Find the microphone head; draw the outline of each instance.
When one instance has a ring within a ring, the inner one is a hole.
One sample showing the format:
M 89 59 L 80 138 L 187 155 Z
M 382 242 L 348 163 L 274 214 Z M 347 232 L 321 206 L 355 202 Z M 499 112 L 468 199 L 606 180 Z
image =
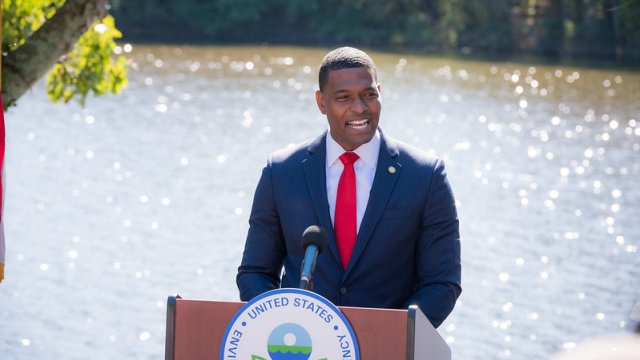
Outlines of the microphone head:
M 314 225 L 307 227 L 302 236 L 302 244 L 303 250 L 306 250 L 307 246 L 313 244 L 318 247 L 318 254 L 320 254 L 324 251 L 327 246 L 327 236 L 325 231 L 321 227 Z

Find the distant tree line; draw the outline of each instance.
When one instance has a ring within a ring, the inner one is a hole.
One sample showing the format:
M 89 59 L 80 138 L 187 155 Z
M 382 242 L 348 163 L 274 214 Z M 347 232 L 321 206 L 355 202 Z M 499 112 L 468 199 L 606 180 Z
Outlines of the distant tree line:
M 640 0 L 339 0 L 111 0 L 111 12 L 117 20 L 117 24 L 127 41 L 254 44 L 262 43 L 333 46 L 339 44 L 354 44 L 364 47 L 395 49 L 423 52 L 499 55 L 533 55 L 551 58 L 595 59 L 633 61 L 640 60 Z

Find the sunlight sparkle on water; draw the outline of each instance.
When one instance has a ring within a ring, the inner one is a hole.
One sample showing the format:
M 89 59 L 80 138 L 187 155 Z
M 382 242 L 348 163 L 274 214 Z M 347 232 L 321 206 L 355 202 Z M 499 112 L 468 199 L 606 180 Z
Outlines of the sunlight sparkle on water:
M 167 111 L 168 110 L 168 106 L 165 104 L 156 104 L 154 108 L 155 111 L 158 112 L 163 113 Z
M 578 232 L 565 232 L 564 234 L 564 238 L 568 240 L 575 240 L 579 239 L 580 235 Z
M 545 207 L 550 210 L 554 210 L 555 208 L 555 204 L 552 200 L 548 199 L 544 201 Z
M 273 62 L 274 60 L 276 64 L 281 65 L 289 66 L 294 64 L 294 59 L 291 57 L 278 57 L 280 58 L 272 59 Z
M 504 304 L 503 304 L 502 308 L 503 312 L 510 312 L 513 308 L 513 303 L 509 302 Z
M 621 197 L 622 193 L 622 191 L 618 189 L 613 189 L 611 192 L 611 196 L 615 199 L 617 199 Z
M 528 107 L 528 101 L 525 99 L 521 99 L 519 102 L 519 107 L 524 109 Z

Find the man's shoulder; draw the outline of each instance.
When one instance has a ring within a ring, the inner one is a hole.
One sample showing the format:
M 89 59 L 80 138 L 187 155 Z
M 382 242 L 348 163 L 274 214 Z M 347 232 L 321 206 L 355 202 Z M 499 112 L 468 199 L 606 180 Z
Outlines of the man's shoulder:
M 296 144 L 291 144 L 284 148 L 279 149 L 271 153 L 269 159 L 269 163 L 273 165 L 278 164 L 284 164 L 292 162 L 299 162 L 309 156 L 313 149 L 319 146 L 323 135 L 317 136 L 319 137 L 312 138 Z

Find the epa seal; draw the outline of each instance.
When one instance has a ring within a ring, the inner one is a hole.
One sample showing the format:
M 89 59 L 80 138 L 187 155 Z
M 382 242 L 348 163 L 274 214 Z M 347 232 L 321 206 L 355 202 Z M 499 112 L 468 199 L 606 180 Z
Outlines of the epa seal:
M 315 293 L 300 289 L 276 289 L 260 295 L 243 306 L 230 322 L 223 337 L 219 358 L 227 360 L 237 359 L 264 360 L 360 360 L 357 341 L 352 328 L 340 310 L 325 298 Z

